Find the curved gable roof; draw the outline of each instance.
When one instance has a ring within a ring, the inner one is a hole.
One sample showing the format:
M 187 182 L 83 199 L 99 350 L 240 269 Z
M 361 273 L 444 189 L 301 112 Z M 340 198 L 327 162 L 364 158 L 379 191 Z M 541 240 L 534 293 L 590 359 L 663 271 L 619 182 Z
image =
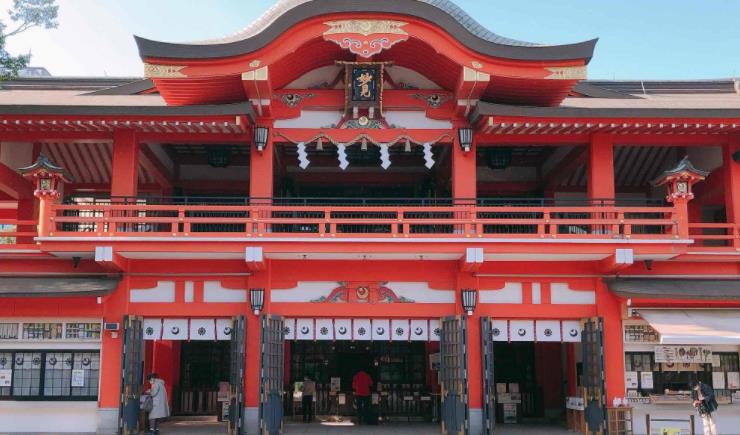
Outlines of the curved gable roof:
M 236 34 L 221 39 L 188 43 L 169 43 L 150 40 L 135 36 L 141 58 L 168 58 L 209 59 L 236 56 L 257 51 L 301 21 L 323 15 L 338 13 L 385 13 L 412 16 L 434 23 L 447 31 L 461 43 L 472 50 L 488 56 L 520 60 L 550 60 L 591 59 L 597 39 L 569 45 L 543 45 L 506 38 L 489 31 L 450 0 L 281 0 L 249 26 Z

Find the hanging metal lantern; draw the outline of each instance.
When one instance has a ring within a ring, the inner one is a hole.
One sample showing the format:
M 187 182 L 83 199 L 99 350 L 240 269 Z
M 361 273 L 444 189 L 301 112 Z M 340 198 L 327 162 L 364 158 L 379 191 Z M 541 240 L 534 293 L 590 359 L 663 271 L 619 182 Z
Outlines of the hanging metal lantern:
M 477 303 L 477 290 L 472 288 L 463 288 L 461 291 L 461 299 L 463 308 L 468 316 L 472 315 L 476 307 Z
M 491 169 L 497 169 L 499 170 L 508 168 L 511 165 L 513 153 L 513 149 L 509 147 L 491 147 L 486 150 L 486 154 L 487 164 Z
M 209 147 L 207 152 L 208 164 L 215 168 L 225 168 L 229 166 L 231 161 L 231 149 L 228 147 Z

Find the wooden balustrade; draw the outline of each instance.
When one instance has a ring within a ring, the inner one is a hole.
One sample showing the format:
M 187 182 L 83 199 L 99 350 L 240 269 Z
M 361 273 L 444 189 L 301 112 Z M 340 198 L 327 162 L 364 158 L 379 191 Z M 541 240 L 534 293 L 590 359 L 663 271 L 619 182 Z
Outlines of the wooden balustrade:
M 438 238 L 482 237 L 502 238 L 511 237 L 522 238 L 615 239 L 624 238 L 675 239 L 678 234 L 676 211 L 671 207 L 626 207 L 604 206 L 555 207 L 454 205 L 450 206 L 333 206 L 287 205 L 162 205 L 129 203 L 82 205 L 57 204 L 52 207 L 53 224 L 49 236 L 223 237 L 289 237 Z
M 0 219 L 0 246 L 6 247 L 6 245 L 18 246 L 21 245 L 29 245 L 34 244 L 33 238 L 37 236 L 37 222 L 30 220 Z
M 740 249 L 740 224 L 730 223 L 689 223 L 689 236 L 695 241 L 691 249 L 720 248 Z

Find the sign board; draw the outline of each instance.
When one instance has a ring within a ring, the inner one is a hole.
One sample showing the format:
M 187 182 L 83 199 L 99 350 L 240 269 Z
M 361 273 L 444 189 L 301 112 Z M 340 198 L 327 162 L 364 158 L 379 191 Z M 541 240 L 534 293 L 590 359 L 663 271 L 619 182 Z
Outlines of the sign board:
M 505 403 L 507 404 L 503 404 L 503 414 L 504 423 L 509 424 L 513 424 L 517 423 L 517 405 L 515 404 Z
M 10 387 L 12 384 L 12 369 L 0 369 L 0 387 Z
M 640 377 L 641 385 L 642 389 L 652 389 L 654 388 L 653 377 L 653 372 L 641 372 L 640 375 L 641 379 Z
M 330 382 L 330 391 L 335 392 L 337 392 L 341 390 L 341 378 L 339 377 L 331 377 Z
M 440 353 L 431 353 L 433 354 L 429 354 L 429 362 L 431 369 L 435 371 L 439 371 L 440 367 L 441 361 Z
M 634 371 L 629 371 L 625 372 L 625 387 L 628 389 L 634 389 L 638 388 L 638 372 Z
M 728 372 L 727 375 L 727 388 L 730 389 L 740 389 L 740 372 Z
M 583 411 L 584 410 L 585 410 L 584 398 L 580 397 L 572 397 L 572 396 L 566 398 L 566 409 Z
M 712 363 L 712 350 L 708 347 L 689 345 L 674 345 L 670 346 L 655 346 L 654 350 L 655 356 L 655 362 L 662 363 L 692 363 L 707 364 Z
M 339 394 L 338 397 L 338 404 L 341 405 L 345 405 L 346 403 L 346 395 L 344 394 Z
M 74 387 L 84 387 L 85 385 L 85 370 L 83 369 L 74 369 L 72 371 L 71 386 Z
M 723 372 L 712 372 L 712 387 L 715 389 L 725 389 L 725 373 Z

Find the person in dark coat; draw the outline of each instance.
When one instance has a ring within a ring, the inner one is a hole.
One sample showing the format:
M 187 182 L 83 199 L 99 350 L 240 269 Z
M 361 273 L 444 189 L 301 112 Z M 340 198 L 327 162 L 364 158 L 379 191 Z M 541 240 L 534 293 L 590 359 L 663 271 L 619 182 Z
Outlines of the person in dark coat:
M 169 417 L 170 413 L 169 408 L 167 393 L 164 381 L 158 377 L 156 373 L 152 373 L 148 377 L 151 386 L 147 393 L 152 397 L 152 408 L 148 416 L 150 424 L 149 429 L 149 434 L 155 435 L 159 435 L 158 422 L 163 419 Z
M 692 393 L 692 397 L 694 405 L 702 418 L 705 435 L 716 435 L 718 434 L 713 413 L 717 410 L 718 404 L 715 397 L 715 393 L 712 387 L 696 379 Z
M 303 383 L 301 387 L 302 398 L 303 423 L 311 423 L 314 417 L 313 413 L 314 407 L 313 399 L 316 392 L 316 384 L 309 376 L 305 376 Z

